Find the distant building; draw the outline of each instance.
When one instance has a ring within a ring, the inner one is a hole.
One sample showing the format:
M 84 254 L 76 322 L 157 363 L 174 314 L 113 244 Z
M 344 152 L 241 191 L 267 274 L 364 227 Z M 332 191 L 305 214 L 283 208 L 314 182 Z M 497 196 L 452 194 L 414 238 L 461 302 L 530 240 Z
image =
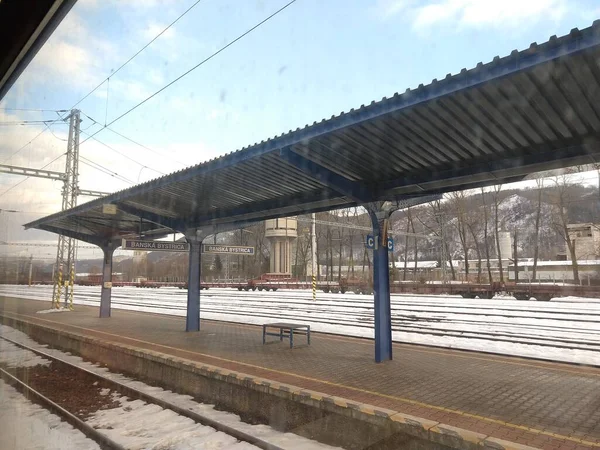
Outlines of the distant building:
M 561 260 L 556 261 L 538 261 L 536 271 L 536 281 L 541 282 L 573 282 L 573 270 L 571 261 Z M 600 260 L 578 260 L 578 267 L 580 282 L 583 284 L 591 283 L 591 280 L 597 280 L 600 276 Z M 533 260 L 529 259 L 526 261 L 519 261 L 518 265 L 519 277 L 519 282 L 527 282 L 532 278 Z M 509 280 L 514 280 L 515 276 L 514 265 L 511 263 L 508 267 Z
M 575 243 L 575 253 L 578 261 L 585 260 L 595 260 L 599 258 L 600 240 L 600 225 L 591 223 L 582 223 L 580 224 L 568 224 L 567 227 L 570 240 Z M 569 261 L 572 258 L 565 241 L 565 247 L 566 257 Z

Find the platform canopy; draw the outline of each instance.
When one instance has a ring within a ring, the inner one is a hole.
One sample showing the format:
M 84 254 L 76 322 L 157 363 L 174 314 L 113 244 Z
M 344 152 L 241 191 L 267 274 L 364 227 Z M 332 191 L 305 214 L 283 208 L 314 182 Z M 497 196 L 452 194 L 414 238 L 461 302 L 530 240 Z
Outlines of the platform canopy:
M 533 43 L 529 48 L 492 61 L 413 89 L 320 121 L 203 163 L 32 222 L 25 226 L 63 234 L 94 243 L 141 233 L 147 237 L 214 224 L 239 224 L 257 220 L 339 208 L 385 200 L 405 199 L 482 186 L 516 181 L 531 173 L 563 167 L 600 162 L 600 24 L 597 20 L 593 26 L 559 38 L 554 36 L 544 44 Z M 119 210 L 115 216 L 102 213 L 104 204 L 115 204 Z

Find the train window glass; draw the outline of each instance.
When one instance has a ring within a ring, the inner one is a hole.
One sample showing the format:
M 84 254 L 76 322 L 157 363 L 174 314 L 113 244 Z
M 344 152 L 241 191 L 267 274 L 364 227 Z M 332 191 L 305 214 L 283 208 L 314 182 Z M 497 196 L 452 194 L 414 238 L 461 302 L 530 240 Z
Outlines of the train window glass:
M 240 2 L 236 0 L 0 0 L 0 448 L 309 448 L 386 449 L 515 448 L 572 449 L 600 447 L 598 380 L 600 369 L 600 26 L 597 0 L 355 0 L 279 0 Z

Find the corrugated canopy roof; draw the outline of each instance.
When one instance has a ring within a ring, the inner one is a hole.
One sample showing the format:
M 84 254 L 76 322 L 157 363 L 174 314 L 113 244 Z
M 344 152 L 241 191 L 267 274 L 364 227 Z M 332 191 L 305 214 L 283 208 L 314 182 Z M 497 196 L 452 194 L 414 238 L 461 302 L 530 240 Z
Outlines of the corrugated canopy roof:
M 144 235 L 163 234 L 170 229 L 182 230 L 209 224 L 228 224 L 350 206 L 374 201 L 414 197 L 519 180 L 532 172 L 600 161 L 600 23 L 596 21 L 592 27 L 582 30 L 573 29 L 569 34 L 509 55 L 444 78 L 405 92 L 287 133 L 215 159 L 29 223 L 25 227 L 65 233 L 90 242 L 139 233 L 142 218 Z M 106 203 L 116 204 L 120 212 L 115 217 L 102 214 L 102 205 Z

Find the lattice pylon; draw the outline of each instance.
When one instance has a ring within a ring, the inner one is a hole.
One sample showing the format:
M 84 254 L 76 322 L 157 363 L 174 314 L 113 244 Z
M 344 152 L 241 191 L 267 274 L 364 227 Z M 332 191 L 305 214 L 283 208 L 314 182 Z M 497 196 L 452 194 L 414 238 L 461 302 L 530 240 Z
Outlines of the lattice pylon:
M 71 311 L 74 309 L 73 304 L 74 288 L 75 268 L 74 263 L 72 263 L 71 266 L 69 285 L 69 302 L 68 307 Z
M 65 174 L 65 179 L 62 194 L 62 211 L 75 207 L 77 203 L 77 196 L 79 192 L 78 179 L 79 141 L 80 110 L 72 110 L 69 116 L 70 122 L 67 147 Z M 72 308 L 72 300 L 74 280 L 75 277 L 74 268 L 76 253 L 75 240 L 69 237 L 63 235 L 59 235 L 56 261 L 57 275 L 55 281 L 53 292 L 53 307 L 60 307 L 60 300 L 62 295 L 63 281 L 63 270 L 68 271 L 68 281 L 66 275 L 64 284 L 65 290 L 65 307 Z
M 63 279 L 62 272 L 62 266 L 59 266 L 57 273 L 57 277 L 53 299 L 53 306 L 56 310 L 60 308 L 60 300 L 62 292 Z

